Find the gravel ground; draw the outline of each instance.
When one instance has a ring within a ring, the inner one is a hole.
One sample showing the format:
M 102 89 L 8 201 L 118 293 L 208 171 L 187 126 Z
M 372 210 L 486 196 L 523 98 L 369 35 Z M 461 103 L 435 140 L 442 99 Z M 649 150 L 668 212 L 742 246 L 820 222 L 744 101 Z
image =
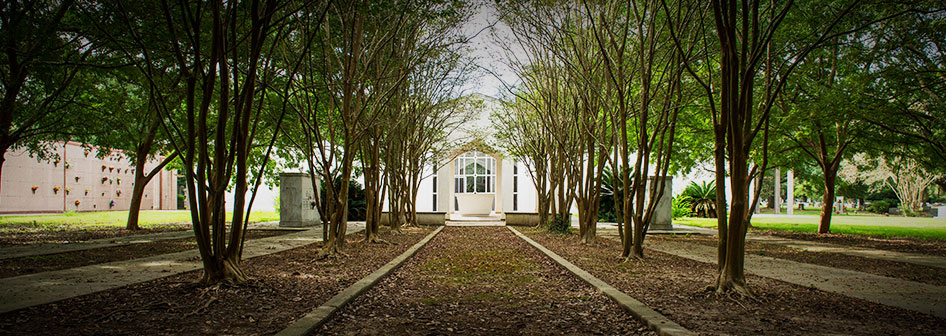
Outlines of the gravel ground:
M 448 227 L 403 266 L 343 309 L 321 329 L 321 334 L 349 335 L 497 335 L 654 334 L 609 299 L 502 227 Z

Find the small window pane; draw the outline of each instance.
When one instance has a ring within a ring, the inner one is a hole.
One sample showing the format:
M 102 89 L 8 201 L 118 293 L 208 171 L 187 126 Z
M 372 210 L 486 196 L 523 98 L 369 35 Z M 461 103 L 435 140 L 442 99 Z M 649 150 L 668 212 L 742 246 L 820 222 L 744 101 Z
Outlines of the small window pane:
M 477 159 L 476 160 L 476 173 L 479 174 L 484 174 L 486 173 L 485 164 L 486 166 L 485 158 L 479 158 Z
M 473 193 L 471 192 L 475 192 L 475 188 L 474 177 L 472 176 L 467 176 L 466 179 L 466 192 Z
M 513 192 L 518 192 L 518 176 L 514 176 L 513 179 Z
M 518 209 L 518 194 L 514 194 L 513 197 L 513 211 L 517 211 Z
M 435 175 L 432 179 L 432 189 L 433 193 L 436 193 L 437 191 L 437 186 L 438 188 L 437 182 L 437 178 Z
M 476 179 L 476 188 L 477 192 L 486 192 L 486 177 L 484 176 L 477 176 Z

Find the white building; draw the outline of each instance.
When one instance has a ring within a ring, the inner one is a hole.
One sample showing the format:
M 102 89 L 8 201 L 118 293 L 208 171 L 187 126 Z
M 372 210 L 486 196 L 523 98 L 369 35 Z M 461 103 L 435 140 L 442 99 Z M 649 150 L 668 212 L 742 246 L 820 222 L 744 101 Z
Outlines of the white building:
M 450 142 L 461 144 L 450 152 L 442 166 L 432 167 L 420 184 L 417 207 L 419 212 L 446 212 L 452 218 L 463 216 L 500 216 L 507 212 L 535 212 L 537 195 L 534 185 L 524 164 L 492 147 L 488 143 L 496 143 L 491 117 L 500 106 L 499 101 L 491 97 L 476 95 L 484 102 L 482 110 L 475 111 L 472 119 L 457 129 L 450 137 Z

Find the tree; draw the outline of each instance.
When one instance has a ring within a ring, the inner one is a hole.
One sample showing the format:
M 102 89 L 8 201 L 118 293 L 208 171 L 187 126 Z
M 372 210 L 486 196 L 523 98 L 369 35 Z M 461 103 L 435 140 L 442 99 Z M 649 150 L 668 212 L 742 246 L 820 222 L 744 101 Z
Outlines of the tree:
M 97 4 L 84 3 L 76 8 L 83 21 L 81 34 L 90 40 L 101 41 L 98 46 L 101 54 L 108 56 L 112 64 L 109 71 L 100 71 L 95 78 L 97 83 L 89 90 L 96 103 L 92 108 L 96 119 L 102 122 L 91 125 L 95 132 L 85 142 L 109 149 L 117 149 L 127 153 L 135 165 L 133 187 L 126 229 L 137 230 L 141 203 L 147 184 L 180 154 L 171 148 L 168 132 L 163 129 L 159 106 L 177 106 L 181 104 L 181 90 L 182 72 L 177 69 L 173 56 L 169 50 L 148 50 L 150 46 L 166 43 L 166 37 L 156 36 L 150 32 L 159 31 L 167 24 L 161 18 L 152 16 L 142 17 L 133 15 L 158 10 L 153 4 L 116 2 Z M 148 161 L 160 157 L 158 163 L 148 171 L 144 166 Z
M 160 35 L 168 39 L 143 49 L 144 60 L 139 63 L 154 90 L 156 64 L 149 55 L 156 50 L 170 50 L 177 70 L 183 74 L 183 104 L 177 105 L 164 101 L 157 105 L 164 130 L 169 133 L 174 150 L 181 154 L 194 231 L 204 270 L 201 283 L 215 283 L 223 281 L 243 282 L 247 278 L 240 265 L 246 226 L 252 203 L 247 204 L 244 197 L 248 191 L 249 161 L 254 146 L 263 146 L 268 159 L 275 136 L 267 142 L 258 141 L 258 128 L 279 128 L 265 123 L 264 115 L 274 111 L 282 117 L 286 109 L 271 109 L 261 97 L 270 89 L 270 83 L 277 71 L 272 51 L 285 36 L 292 14 L 299 9 L 279 0 L 253 0 L 245 2 L 201 1 L 172 3 L 164 0 L 149 12 L 128 12 L 131 17 L 149 17 L 158 14 L 166 23 Z M 233 211 L 228 231 L 225 195 L 232 182 L 234 197 Z M 258 169 L 268 166 L 264 158 Z
M 721 213 L 718 217 L 719 242 L 717 251 L 719 272 L 715 289 L 717 293 L 735 292 L 745 296 L 751 296 L 744 274 L 745 237 L 751 218 L 749 184 L 758 174 L 763 174 L 768 164 L 768 149 L 771 113 L 776 100 L 799 63 L 805 60 L 808 54 L 830 41 L 891 16 L 901 15 L 905 10 L 897 9 L 880 15 L 851 18 L 851 12 L 874 9 L 856 1 L 823 4 L 807 3 L 799 7 L 791 0 L 783 3 L 754 1 L 734 2 L 718 0 L 708 2 L 686 3 L 672 11 L 665 0 L 661 5 L 668 11 L 667 20 L 675 21 L 692 20 L 702 23 L 711 20 L 712 25 L 703 24 L 699 34 L 706 34 L 704 39 L 695 40 L 701 45 L 697 57 L 684 59 L 687 72 L 702 87 L 709 106 L 708 110 L 714 126 L 716 179 L 717 185 L 724 185 L 727 171 L 731 182 L 731 204 L 728 218 Z M 782 24 L 790 13 L 792 19 L 809 23 L 803 38 L 787 40 L 776 39 L 780 34 Z M 683 40 L 677 25 L 669 24 L 670 32 L 675 46 L 681 51 L 690 46 L 692 42 Z M 725 194 L 721 188 L 717 188 L 717 211 L 725 208 Z M 757 93 L 761 93 L 761 99 L 757 100 Z
M 0 3 L 0 45 L 4 46 L 0 52 L 0 174 L 4 161 L 4 155 L 8 150 L 24 147 L 42 157 L 46 156 L 50 145 L 49 140 L 64 140 L 82 130 L 81 126 L 87 122 L 84 106 L 88 103 L 84 99 L 83 92 L 86 85 L 85 70 L 89 69 L 92 55 L 96 52 L 93 42 L 76 33 L 73 18 L 75 1 L 37 1 L 11 0 Z

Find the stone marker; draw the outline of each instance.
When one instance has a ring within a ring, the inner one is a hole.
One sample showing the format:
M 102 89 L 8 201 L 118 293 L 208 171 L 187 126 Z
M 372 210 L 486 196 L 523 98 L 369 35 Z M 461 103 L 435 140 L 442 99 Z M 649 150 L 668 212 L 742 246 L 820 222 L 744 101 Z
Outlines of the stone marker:
M 279 226 L 284 227 L 297 227 L 314 226 L 320 223 L 320 217 L 315 205 L 315 194 L 308 173 L 299 173 L 287 172 L 280 174 L 280 221 Z

